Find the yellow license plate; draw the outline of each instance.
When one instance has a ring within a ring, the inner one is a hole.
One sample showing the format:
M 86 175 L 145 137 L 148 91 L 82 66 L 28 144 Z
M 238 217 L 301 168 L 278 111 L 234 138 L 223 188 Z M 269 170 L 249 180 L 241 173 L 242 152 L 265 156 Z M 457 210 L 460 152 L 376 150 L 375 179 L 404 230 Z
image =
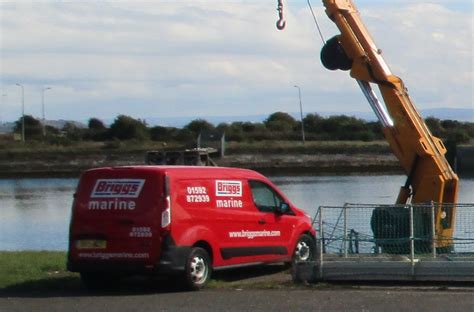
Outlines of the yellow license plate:
M 79 249 L 105 249 L 107 244 L 105 240 L 77 240 L 76 243 L 76 247 Z

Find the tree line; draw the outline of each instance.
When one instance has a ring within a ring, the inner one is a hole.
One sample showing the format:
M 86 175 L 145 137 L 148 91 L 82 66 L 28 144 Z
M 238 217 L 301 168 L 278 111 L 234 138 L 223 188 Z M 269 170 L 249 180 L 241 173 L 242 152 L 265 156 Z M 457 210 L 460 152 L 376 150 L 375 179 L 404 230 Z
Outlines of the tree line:
M 205 134 L 217 137 L 225 133 L 226 140 L 239 142 L 248 141 L 279 140 L 302 140 L 302 123 L 285 112 L 275 112 L 262 122 L 243 122 L 221 123 L 216 126 L 204 119 L 195 119 L 181 128 L 160 126 L 148 126 L 145 120 L 137 119 L 124 115 L 117 116 L 111 125 L 107 126 L 103 121 L 97 118 L 90 118 L 86 128 L 81 127 L 74 123 L 68 122 L 60 129 L 47 125 L 43 128 L 41 121 L 29 115 L 24 116 L 26 140 L 47 140 L 52 143 L 56 142 L 130 140 L 144 141 L 148 140 L 159 141 L 171 141 L 187 143 L 195 141 L 200 134 Z M 308 114 L 303 118 L 303 122 L 306 140 L 310 141 L 325 140 L 345 140 L 370 141 L 383 139 L 382 129 L 378 122 L 367 121 L 353 117 L 343 115 L 323 117 L 315 113 Z M 424 120 L 434 135 L 452 143 L 467 143 L 474 137 L 474 123 L 451 120 L 444 120 L 431 117 Z M 21 117 L 15 124 L 14 132 L 21 133 L 23 120 Z

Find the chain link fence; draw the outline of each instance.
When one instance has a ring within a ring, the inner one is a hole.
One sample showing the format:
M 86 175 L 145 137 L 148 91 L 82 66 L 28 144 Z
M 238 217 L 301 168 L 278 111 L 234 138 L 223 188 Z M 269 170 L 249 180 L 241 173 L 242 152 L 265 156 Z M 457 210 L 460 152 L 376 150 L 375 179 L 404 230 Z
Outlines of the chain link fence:
M 317 232 L 317 249 L 315 262 L 305 262 L 297 263 L 294 270 L 294 279 L 301 281 L 341 280 L 367 280 L 474 281 L 474 204 L 446 204 L 431 203 L 427 204 L 397 205 L 347 204 L 338 207 L 320 206 L 313 220 L 313 225 Z
M 396 205 L 346 204 L 342 207 L 320 206 L 312 223 L 318 232 L 318 239 L 322 254 L 343 256 L 358 255 L 407 255 L 419 257 L 436 257 L 442 255 L 474 255 L 474 204 L 447 204 L 432 203 L 428 204 Z

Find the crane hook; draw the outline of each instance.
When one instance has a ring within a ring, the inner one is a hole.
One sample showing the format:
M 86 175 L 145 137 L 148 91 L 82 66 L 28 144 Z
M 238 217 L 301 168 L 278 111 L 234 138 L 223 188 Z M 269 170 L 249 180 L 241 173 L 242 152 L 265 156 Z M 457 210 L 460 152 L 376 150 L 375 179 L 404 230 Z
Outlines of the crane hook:
M 276 23 L 276 26 L 278 30 L 282 30 L 284 29 L 286 25 L 286 21 L 284 20 L 283 13 L 283 2 L 282 0 L 278 0 L 278 5 L 277 10 L 279 15 L 279 19 Z

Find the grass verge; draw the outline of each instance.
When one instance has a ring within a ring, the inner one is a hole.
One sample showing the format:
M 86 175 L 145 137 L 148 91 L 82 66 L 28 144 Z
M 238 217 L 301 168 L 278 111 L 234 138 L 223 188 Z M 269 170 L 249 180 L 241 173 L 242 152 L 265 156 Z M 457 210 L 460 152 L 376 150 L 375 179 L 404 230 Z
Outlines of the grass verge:
M 0 160 L 23 159 L 46 159 L 69 158 L 74 159 L 78 157 L 99 154 L 109 155 L 118 154 L 143 154 L 147 151 L 154 150 L 179 150 L 185 148 L 178 142 L 170 142 L 166 144 L 162 142 L 147 141 L 143 142 L 135 141 L 112 141 L 108 142 L 85 142 L 73 143 L 67 146 L 59 146 L 47 144 L 40 142 L 31 142 L 25 145 L 20 143 L 0 144 Z M 355 154 L 362 152 L 372 154 L 382 154 L 390 152 L 388 145 L 385 141 L 374 141 L 370 142 L 354 141 L 309 141 L 304 144 L 297 141 L 275 141 L 235 142 L 227 142 L 225 151 L 229 154 L 250 154 L 254 153 L 261 154 L 284 153 L 290 154 L 339 153 Z
M 34 296 L 46 297 L 50 295 L 56 296 L 61 294 L 82 295 L 87 293 L 81 283 L 79 274 L 68 272 L 66 268 L 66 252 L 44 251 L 30 251 L 12 252 L 2 251 L 0 255 L 0 292 L 7 295 Z M 297 289 L 310 287 L 315 289 L 328 288 L 326 284 L 309 285 L 303 284 L 295 284 L 292 279 L 290 270 L 280 265 L 263 265 L 261 266 L 249 267 L 215 272 L 206 289 L 218 290 L 269 289 Z M 180 289 L 178 285 L 173 285 L 174 280 L 158 279 L 125 280 L 107 293 L 119 293 L 166 292 L 175 289 Z
M 386 154 L 391 152 L 386 141 L 374 141 L 370 142 L 356 141 L 309 141 L 304 144 L 296 141 L 278 141 L 243 142 L 229 142 L 226 147 L 226 151 L 229 154 L 297 154 L 295 155 L 304 154 L 348 154 L 348 155 L 361 153 L 370 154 Z
M 32 251 L 10 252 L 4 251 L 0 253 L 0 290 L 5 289 L 20 289 L 24 287 L 31 289 L 40 288 L 55 288 L 66 281 L 70 282 L 75 279 L 78 279 L 78 275 L 73 273 L 67 272 L 66 267 L 66 252 L 44 251 Z

